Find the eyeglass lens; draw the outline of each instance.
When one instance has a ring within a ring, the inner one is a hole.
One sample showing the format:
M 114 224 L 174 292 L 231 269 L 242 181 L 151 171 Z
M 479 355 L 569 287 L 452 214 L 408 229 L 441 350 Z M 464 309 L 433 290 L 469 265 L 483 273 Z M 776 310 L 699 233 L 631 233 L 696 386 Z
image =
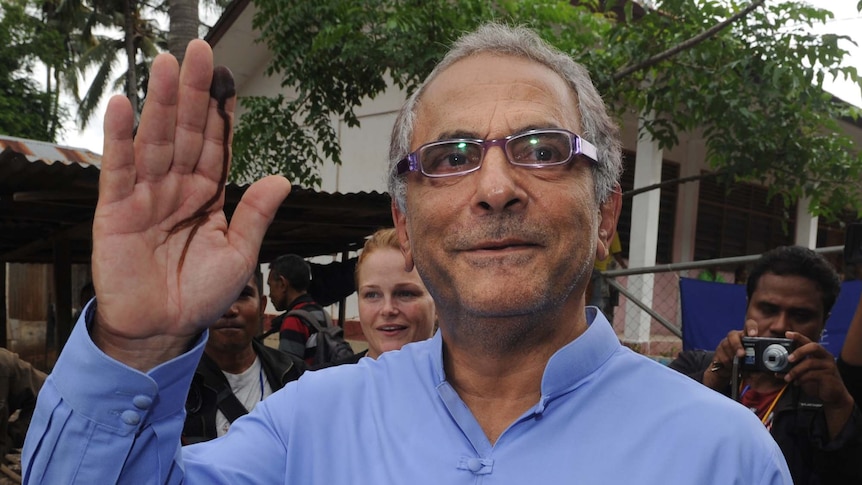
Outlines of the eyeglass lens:
M 573 152 L 571 135 L 565 132 L 533 132 L 512 137 L 505 142 L 505 152 L 510 162 L 516 165 L 533 166 L 538 167 L 565 163 L 570 159 Z M 487 145 L 499 145 L 502 141 L 493 141 L 456 140 L 433 143 L 425 146 L 418 155 L 423 172 L 434 175 L 444 175 L 472 171 L 480 166 L 486 149 L 491 148 Z

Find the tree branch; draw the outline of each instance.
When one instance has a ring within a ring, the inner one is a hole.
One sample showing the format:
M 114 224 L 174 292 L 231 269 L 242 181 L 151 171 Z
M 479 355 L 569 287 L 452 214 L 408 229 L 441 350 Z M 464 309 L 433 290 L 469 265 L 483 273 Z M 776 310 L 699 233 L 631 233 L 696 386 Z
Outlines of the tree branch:
M 654 184 L 642 187 L 625 192 L 621 195 L 624 199 L 633 197 L 639 194 L 655 190 L 674 185 L 680 185 L 685 183 L 707 179 L 723 174 L 723 171 L 714 171 L 691 176 L 672 179 L 664 181 Z
M 748 6 L 727 19 L 719 23 L 698 35 L 680 43 L 675 46 L 660 53 L 640 63 L 625 67 L 615 73 L 611 79 L 615 82 L 637 71 L 645 69 L 658 63 L 696 45 L 713 36 L 738 19 L 743 17 L 756 8 L 764 4 L 766 0 L 755 0 Z

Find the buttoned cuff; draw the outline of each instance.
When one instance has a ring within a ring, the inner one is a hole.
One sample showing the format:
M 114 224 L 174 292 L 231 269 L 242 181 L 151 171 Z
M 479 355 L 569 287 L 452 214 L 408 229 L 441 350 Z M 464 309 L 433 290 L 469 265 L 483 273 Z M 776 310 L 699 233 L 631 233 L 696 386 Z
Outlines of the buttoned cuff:
M 203 332 L 193 343 L 189 351 L 144 373 L 130 367 L 110 357 L 95 345 L 89 333 L 89 329 L 93 319 L 95 303 L 93 298 L 81 314 L 52 372 L 52 379 L 63 400 L 69 404 L 75 412 L 122 435 L 134 433 L 148 424 L 183 412 L 185 400 L 194 371 L 199 361 L 207 339 L 207 332 Z

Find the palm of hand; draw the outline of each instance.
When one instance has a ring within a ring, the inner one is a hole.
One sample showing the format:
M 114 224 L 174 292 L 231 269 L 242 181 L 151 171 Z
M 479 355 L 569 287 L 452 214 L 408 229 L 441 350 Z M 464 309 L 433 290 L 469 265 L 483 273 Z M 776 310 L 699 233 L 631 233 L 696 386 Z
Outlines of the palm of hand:
M 93 277 L 98 301 L 94 341 L 120 360 L 144 369 L 181 353 L 191 337 L 214 322 L 241 290 L 257 260 L 260 243 L 277 207 L 289 191 L 289 184 L 283 177 L 270 176 L 250 186 L 228 225 L 222 209 L 230 139 L 230 118 L 235 101 L 231 91 L 218 102 L 210 98 L 210 87 L 213 82 L 212 54 L 206 42 L 196 41 L 189 44 L 181 73 L 174 58 L 160 55 L 153 64 L 147 100 L 136 135 L 132 133 L 133 116 L 126 98 L 112 98 L 105 116 L 105 145 L 98 203 L 93 228 Z M 143 352 L 151 354 L 148 358 L 125 357 Z

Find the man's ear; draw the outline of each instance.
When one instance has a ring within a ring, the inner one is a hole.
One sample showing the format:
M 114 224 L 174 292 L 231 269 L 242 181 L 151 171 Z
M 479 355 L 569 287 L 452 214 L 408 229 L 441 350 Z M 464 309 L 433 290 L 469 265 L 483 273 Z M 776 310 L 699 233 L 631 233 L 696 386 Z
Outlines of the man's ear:
M 400 248 L 405 260 L 405 271 L 409 272 L 413 270 L 414 264 L 412 257 L 412 252 L 407 227 L 406 215 L 399 209 L 395 200 L 393 198 L 391 205 L 392 218 L 394 223 L 397 236 L 398 236 Z
M 622 201 L 622 194 L 619 186 L 617 183 L 606 201 L 599 206 L 599 220 L 597 236 L 596 260 L 600 260 L 605 259 L 610 253 L 610 245 L 616 230 L 617 224 L 621 209 Z

